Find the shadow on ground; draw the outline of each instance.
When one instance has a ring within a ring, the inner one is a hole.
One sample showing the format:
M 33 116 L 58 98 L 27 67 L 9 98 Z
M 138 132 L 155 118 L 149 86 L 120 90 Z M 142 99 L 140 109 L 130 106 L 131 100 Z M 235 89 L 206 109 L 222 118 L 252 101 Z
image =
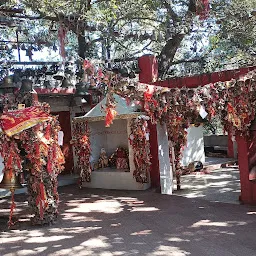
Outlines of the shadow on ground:
M 256 247 L 255 239 L 256 231 L 256 207 L 218 203 L 213 203 L 199 199 L 191 199 L 175 196 L 167 196 L 158 194 L 151 191 L 136 192 L 116 191 L 109 191 L 86 189 L 79 190 L 75 185 L 60 188 L 60 215 L 56 225 L 44 227 L 30 227 L 28 209 L 25 201 L 26 195 L 16 195 L 17 208 L 15 215 L 20 220 L 12 230 L 7 230 L 5 221 L 8 216 L 10 198 L 0 199 L 2 221 L 0 223 L 1 232 L 0 239 L 0 255 L 5 256 L 47 255 L 52 256 L 69 255 L 84 256 L 82 255 L 104 256 L 143 255 L 152 256 L 171 255 L 175 256 L 192 255 L 198 256 L 215 255 L 221 256 L 230 255 L 255 255 Z

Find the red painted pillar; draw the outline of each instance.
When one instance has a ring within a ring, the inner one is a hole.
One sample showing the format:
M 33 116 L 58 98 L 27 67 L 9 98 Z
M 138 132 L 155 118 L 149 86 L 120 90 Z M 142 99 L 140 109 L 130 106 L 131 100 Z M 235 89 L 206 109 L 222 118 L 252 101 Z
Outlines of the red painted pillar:
M 160 186 L 160 175 L 159 166 L 158 151 L 158 147 L 157 130 L 156 125 L 153 125 L 150 121 L 149 123 L 150 137 L 150 141 L 151 165 L 150 175 L 151 177 L 151 186 L 155 188 L 159 188 Z M 158 76 L 158 65 L 156 57 L 152 55 L 145 55 L 141 57 L 140 57 L 138 61 L 140 70 L 139 79 L 140 82 L 149 84 L 154 82 L 157 80 Z
M 249 155 L 248 153 L 249 159 L 249 174 L 251 174 L 248 178 L 250 183 L 251 189 L 251 204 L 256 204 L 256 184 L 255 175 L 256 157 L 256 131 L 252 129 L 251 133 L 251 137 L 249 143 Z M 250 179 L 251 177 L 251 181 Z
M 157 130 L 156 125 L 154 125 L 150 122 L 148 122 L 148 126 L 150 131 L 150 144 L 151 162 L 151 168 L 150 172 L 151 180 L 151 186 L 155 188 L 161 187 L 160 186 L 160 175 L 159 166 L 158 151 L 158 147 Z
M 156 57 L 152 55 L 145 55 L 141 57 L 140 57 L 138 61 L 139 69 L 140 67 L 139 81 L 142 83 L 152 83 L 156 81 L 158 77 L 158 65 Z
M 256 184 L 250 181 L 249 180 L 249 151 L 249 146 L 250 142 L 246 138 L 241 136 L 237 136 L 236 138 L 238 149 L 238 159 L 240 175 L 241 193 L 240 197 L 240 201 L 241 201 L 246 204 L 256 204 Z

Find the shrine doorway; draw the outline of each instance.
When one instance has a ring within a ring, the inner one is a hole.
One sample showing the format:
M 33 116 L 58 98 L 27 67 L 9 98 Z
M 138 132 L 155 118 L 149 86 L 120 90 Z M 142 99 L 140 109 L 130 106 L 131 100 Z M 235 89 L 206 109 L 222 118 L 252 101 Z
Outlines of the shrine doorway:
M 63 141 L 63 145 L 61 146 L 65 159 L 65 166 L 64 164 L 65 169 L 63 170 L 61 174 L 69 174 L 73 173 L 74 169 L 74 165 L 73 154 L 72 146 L 70 144 L 71 138 L 72 140 L 71 129 L 70 112 L 68 111 L 63 111 L 59 112 L 50 113 L 53 115 L 57 115 L 60 117 L 58 118 L 61 128 L 61 132 L 62 130 L 64 134 Z

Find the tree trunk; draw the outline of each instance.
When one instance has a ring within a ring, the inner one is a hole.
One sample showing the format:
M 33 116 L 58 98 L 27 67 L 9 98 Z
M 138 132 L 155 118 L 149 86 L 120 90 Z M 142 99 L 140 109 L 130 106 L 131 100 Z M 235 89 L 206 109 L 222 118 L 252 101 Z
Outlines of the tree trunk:
M 164 79 L 169 69 L 173 62 L 173 60 L 177 51 L 180 46 L 180 45 L 186 34 L 176 34 L 173 38 L 168 40 L 162 50 L 158 58 L 159 68 L 159 79 Z M 196 0 L 190 0 L 188 4 L 188 10 L 186 14 L 184 19 L 186 20 L 189 25 L 193 22 L 193 18 L 196 13 Z M 188 34 L 191 32 L 189 26 L 188 29 Z
M 174 38 L 168 40 L 162 50 L 158 58 L 159 68 L 159 77 L 160 79 L 164 79 L 164 78 L 168 72 L 169 68 L 171 65 L 175 56 L 176 52 L 180 46 L 180 45 L 182 41 L 185 36 L 185 34 L 178 34 L 174 36 Z
M 77 37 L 78 41 L 78 54 L 80 58 L 85 59 L 87 48 L 88 46 L 85 40 L 85 37 L 83 35 L 79 33 Z

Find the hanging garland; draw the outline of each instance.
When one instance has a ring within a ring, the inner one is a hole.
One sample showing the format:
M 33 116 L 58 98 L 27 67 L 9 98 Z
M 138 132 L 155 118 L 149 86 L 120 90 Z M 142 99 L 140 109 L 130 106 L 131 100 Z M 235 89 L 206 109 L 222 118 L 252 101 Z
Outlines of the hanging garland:
M 58 144 L 58 132 L 61 130 L 57 118 L 52 116 L 52 120 L 37 125 L 32 128 L 21 133 L 19 137 L 26 152 L 26 156 L 30 163 L 30 171 L 28 177 L 28 191 L 29 197 L 28 199 L 29 205 L 34 215 L 31 220 L 33 224 L 40 225 L 54 223 L 56 220 L 58 213 L 59 196 L 57 190 L 58 184 L 57 177 L 64 168 L 64 164 L 65 162 L 63 154 Z
M 9 180 L 11 180 L 16 176 L 18 176 L 20 172 L 21 174 L 22 168 L 22 161 L 20 155 L 20 151 L 17 144 L 14 139 L 10 139 L 6 134 L 2 133 L 0 133 L 0 140 L 1 156 L 3 157 L 4 161 L 4 171 L 3 169 L 4 175 L 9 175 Z M 14 222 L 12 221 L 14 212 L 16 205 L 14 201 L 14 189 L 12 189 L 11 192 L 11 203 L 9 219 L 8 224 L 8 228 L 9 228 L 14 225 Z
M 150 159 L 150 153 L 149 132 L 147 123 L 148 119 L 148 118 L 144 116 L 139 116 L 138 118 L 134 119 L 131 120 L 130 129 L 131 127 L 131 133 L 129 137 L 129 140 L 131 145 L 133 149 L 134 159 L 135 169 L 133 175 L 137 182 L 142 183 L 148 183 L 149 181 L 149 173 L 151 164 Z
M 2 133 L 0 136 L 0 142 L 1 154 L 4 160 L 4 171 L 9 172 L 11 176 L 13 175 L 17 175 L 21 172 L 22 168 L 22 164 L 21 163 L 22 161 L 20 155 L 20 151 L 17 144 L 13 138 L 9 138 L 6 134 Z
M 71 145 L 73 145 L 75 152 L 75 153 L 78 157 L 78 162 L 77 164 L 80 170 L 80 176 L 81 182 L 85 182 L 83 181 L 90 182 L 91 180 L 91 170 L 90 159 L 91 149 L 89 135 L 90 137 L 90 132 L 87 121 L 86 123 L 83 122 L 79 123 L 74 123 L 73 126 L 73 138 L 71 142 Z
M 49 104 L 39 104 L 35 107 L 27 108 L 22 111 L 18 110 L 10 112 L 6 112 L 1 117 L 1 126 L 4 132 L 0 136 L 1 153 L 4 159 L 5 171 L 8 171 L 8 174 L 16 175 L 22 171 L 21 157 L 18 142 L 26 154 L 25 157 L 29 161 L 28 188 L 28 192 L 29 196 L 28 200 L 31 211 L 34 215 L 31 220 L 33 224 L 49 224 L 55 222 L 58 212 L 58 203 L 59 199 L 57 189 L 57 176 L 63 169 L 64 157 L 58 143 L 58 134 L 60 127 L 57 118 L 50 115 Z M 11 219 L 15 205 L 12 201 L 11 212 L 9 223 L 12 224 Z
M 199 126 L 202 119 L 201 112 L 205 112 L 208 120 L 215 116 L 219 117 L 226 131 L 231 132 L 235 135 L 249 136 L 249 130 L 251 123 L 255 118 L 256 100 L 255 89 L 256 91 L 256 84 L 255 82 L 256 74 L 252 71 L 242 78 L 238 80 L 234 80 L 227 82 L 220 82 L 193 89 L 187 88 L 175 88 L 171 89 L 155 87 L 154 90 L 149 90 L 149 86 L 140 84 L 129 86 L 128 82 L 119 83 L 114 89 L 116 93 L 125 98 L 129 97 L 129 100 L 137 100 L 142 103 L 144 112 L 148 115 L 153 123 L 159 122 L 167 124 L 169 139 L 174 143 L 176 174 L 178 181 L 181 170 L 180 162 L 183 148 L 186 146 L 186 129 L 192 125 Z

